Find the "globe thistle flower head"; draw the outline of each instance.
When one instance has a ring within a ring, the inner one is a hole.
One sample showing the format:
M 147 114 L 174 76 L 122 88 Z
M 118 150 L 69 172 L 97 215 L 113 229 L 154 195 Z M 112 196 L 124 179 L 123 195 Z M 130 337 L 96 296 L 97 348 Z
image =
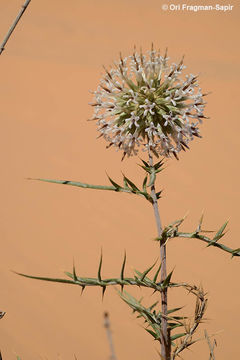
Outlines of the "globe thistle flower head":
M 134 51 L 132 56 L 123 58 L 120 54 L 120 60 L 109 70 L 105 69 L 105 74 L 98 87 L 97 91 L 93 91 L 96 100 L 90 104 L 96 108 L 92 120 L 97 120 L 98 128 L 101 136 L 110 144 L 106 147 L 114 146 L 123 151 L 123 156 L 136 155 L 140 146 L 156 155 L 161 155 L 167 157 L 173 155 L 178 159 L 178 153 L 182 150 L 189 148 L 188 144 L 195 136 L 200 137 L 198 125 L 205 117 L 203 113 L 205 105 L 203 98 L 206 94 L 202 94 L 198 84 L 197 76 L 191 74 L 181 78 L 181 74 L 184 68 L 183 59 L 177 64 L 168 64 L 167 50 L 163 57 L 152 48 L 146 55 Z

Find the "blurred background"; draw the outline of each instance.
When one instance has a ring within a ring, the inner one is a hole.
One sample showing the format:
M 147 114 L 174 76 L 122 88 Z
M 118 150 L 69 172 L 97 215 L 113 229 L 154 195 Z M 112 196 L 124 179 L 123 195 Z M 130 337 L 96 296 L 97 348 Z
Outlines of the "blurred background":
M 86 121 L 92 114 L 90 90 L 95 90 L 103 73 L 102 65 L 110 66 L 121 52 L 125 56 L 132 52 L 134 45 L 148 51 L 152 42 L 163 51 L 167 46 L 172 61 L 176 62 L 185 54 L 186 73 L 200 74 L 200 83 L 204 92 L 211 91 L 205 113 L 210 117 L 201 127 L 202 138 L 191 143 L 191 150 L 180 154 L 180 161 L 168 160 L 165 171 L 159 176 L 158 187 L 164 191 L 159 207 L 164 225 L 190 212 L 182 229 L 190 231 L 195 228 L 203 210 L 205 214 L 204 229 L 217 230 L 229 218 L 229 231 L 222 241 L 231 248 L 239 247 L 239 101 L 239 4 L 233 0 L 234 9 L 230 12 L 171 12 L 162 10 L 163 1 L 147 0 L 98 1 L 60 0 L 33 0 L 0 58 L 1 176 L 0 182 L 1 208 L 0 310 L 8 312 L 0 322 L 0 347 L 4 359 L 13 360 L 18 354 L 23 360 L 42 359 L 61 360 L 81 358 L 107 360 L 109 351 L 103 323 L 103 312 L 109 310 L 118 359 L 158 359 L 158 344 L 142 329 L 142 325 L 117 295 L 115 289 L 108 289 L 102 302 L 100 289 L 89 288 L 82 294 L 77 286 L 47 283 L 21 278 L 10 270 L 36 275 L 62 277 L 64 271 L 71 271 L 74 258 L 78 274 L 84 276 L 96 276 L 101 249 L 103 253 L 103 276 L 118 276 L 125 248 L 127 252 L 127 274 L 131 275 L 134 268 L 142 270 L 151 265 L 159 255 L 158 244 L 153 241 L 156 234 L 155 224 L 151 206 L 140 198 L 123 194 L 81 189 L 26 180 L 30 177 L 75 180 L 98 184 L 108 184 L 106 172 L 116 181 L 121 181 L 121 171 L 138 184 L 142 181 L 142 171 L 137 165 L 139 158 L 131 158 L 121 162 L 121 153 L 112 149 L 106 150 L 104 139 L 97 140 L 96 123 Z M 237 359 L 239 355 L 239 258 L 230 259 L 230 255 L 194 240 L 175 239 L 168 243 L 168 271 L 175 267 L 174 280 L 202 284 L 209 295 L 207 321 L 201 327 L 200 338 L 206 328 L 210 334 L 218 332 L 216 356 L 217 360 Z M 0 33 L 3 38 L 24 1 L 20 0 L 0 0 Z M 191 296 L 176 290 L 170 290 L 171 305 L 185 305 L 184 312 L 193 312 Z M 183 355 L 184 359 L 208 359 L 208 347 L 203 340 Z M 136 297 L 146 296 L 146 302 L 152 302 L 151 293 L 135 290 Z

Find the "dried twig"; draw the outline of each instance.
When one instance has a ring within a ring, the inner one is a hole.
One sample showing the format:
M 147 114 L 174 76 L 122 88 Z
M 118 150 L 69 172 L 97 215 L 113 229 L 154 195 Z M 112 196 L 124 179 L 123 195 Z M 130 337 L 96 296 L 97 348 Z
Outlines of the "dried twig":
M 197 288 L 196 286 L 185 285 L 186 289 L 197 297 L 196 300 L 195 312 L 193 322 L 190 322 L 185 324 L 186 336 L 180 340 L 179 344 L 177 344 L 172 354 L 172 358 L 170 359 L 174 360 L 178 355 L 179 357 L 179 353 L 188 348 L 194 343 L 198 340 L 193 340 L 193 336 L 195 333 L 199 325 L 203 320 L 203 317 L 205 313 L 207 305 L 207 301 L 206 294 L 201 287 Z M 214 360 L 214 358 L 210 358 L 212 359 Z
M 204 332 L 206 340 L 207 340 L 208 346 L 209 346 L 210 354 L 209 360 L 215 360 L 214 349 L 216 345 L 216 341 L 214 338 L 213 343 L 212 345 L 208 334 L 206 330 Z
M 5 46 L 14 30 L 20 19 L 24 13 L 28 6 L 31 0 L 26 0 L 26 1 L 22 7 L 16 18 L 10 28 L 1 45 L 0 46 L 0 55 L 1 55 L 5 48 Z
M 110 351 L 110 360 L 117 360 L 116 353 L 115 355 L 115 350 L 113 342 L 112 333 L 110 323 L 109 316 L 108 312 L 105 312 L 104 315 L 104 326 L 106 329 L 107 337 L 109 345 Z
M 7 312 L 1 311 L 0 312 L 0 319 L 3 318 L 6 313 Z

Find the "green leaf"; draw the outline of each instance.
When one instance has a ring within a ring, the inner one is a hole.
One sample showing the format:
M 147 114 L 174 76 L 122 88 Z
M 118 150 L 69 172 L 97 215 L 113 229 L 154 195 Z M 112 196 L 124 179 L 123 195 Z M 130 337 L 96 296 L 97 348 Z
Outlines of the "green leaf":
M 171 340 L 173 341 L 177 339 L 186 335 L 186 333 L 179 333 L 181 334 L 176 334 L 171 336 Z
M 131 187 L 133 191 L 138 192 L 136 191 L 140 191 L 136 185 L 129 179 L 124 175 L 123 175 L 124 177 L 124 181 Z
M 203 221 L 204 214 L 202 212 L 201 218 L 200 218 L 198 226 L 196 231 L 197 233 L 201 232 L 202 225 Z
M 21 273 L 20 273 L 13 271 L 15 274 L 28 278 L 38 280 L 40 280 L 52 282 L 61 283 L 76 284 L 76 282 L 72 280 L 65 279 L 53 278 L 41 277 L 28 275 Z
M 145 167 L 149 168 L 149 164 L 147 162 L 142 159 L 141 160 L 145 166 Z
M 149 329 L 145 328 L 145 329 L 149 334 L 153 336 L 156 341 L 158 339 L 158 335 L 153 331 Z
M 162 287 L 164 288 L 169 286 L 173 272 L 173 269 L 168 275 L 164 281 L 163 280 Z
M 163 166 L 164 162 L 163 158 L 162 160 L 161 160 L 154 165 L 154 169 L 157 170 L 161 167 Z M 162 170 L 163 169 L 159 170 L 162 171 Z
M 146 192 L 147 191 L 146 186 L 147 181 L 148 177 L 149 176 L 146 176 L 143 181 L 143 183 L 142 187 L 144 192 Z
M 161 265 L 161 262 L 154 276 L 153 281 L 155 284 L 157 282 L 157 278 L 159 274 L 161 267 L 162 263 Z
M 168 313 L 166 314 L 170 314 L 177 311 L 181 310 L 183 307 L 176 307 L 178 308 L 170 309 L 166 312 Z
M 107 174 L 109 180 L 116 189 L 116 191 L 119 191 L 122 187 L 111 179 Z
M 138 281 L 140 277 L 141 278 L 143 274 L 143 273 L 135 269 L 134 268 L 135 273 L 139 276 L 137 277 Z M 138 279 L 138 277 L 139 277 L 139 278 Z
M 225 235 L 226 234 L 222 232 L 225 230 L 225 229 L 228 223 L 228 221 L 226 221 L 221 227 L 216 234 L 213 239 L 213 241 L 217 242 L 219 239 Z
M 156 198 L 159 199 L 160 199 L 162 191 L 162 190 L 156 193 Z
M 159 303 L 159 301 L 157 301 L 149 307 L 149 310 L 152 311 Z
M 177 320 L 182 320 L 187 319 L 187 317 L 181 316 L 174 316 L 170 318 Z
M 232 258 L 235 256 L 240 256 L 240 248 L 236 248 L 238 249 L 232 250 Z
M 184 326 L 182 325 L 184 324 L 176 323 L 168 323 L 169 328 L 170 326 L 171 331 L 176 328 Z
M 143 272 L 141 277 L 140 280 L 143 281 L 146 276 L 153 268 L 156 264 L 157 260 L 156 260 L 152 266 L 151 266 Z
M 79 281 L 78 280 L 76 273 L 75 266 L 73 262 L 73 278 L 75 281 Z

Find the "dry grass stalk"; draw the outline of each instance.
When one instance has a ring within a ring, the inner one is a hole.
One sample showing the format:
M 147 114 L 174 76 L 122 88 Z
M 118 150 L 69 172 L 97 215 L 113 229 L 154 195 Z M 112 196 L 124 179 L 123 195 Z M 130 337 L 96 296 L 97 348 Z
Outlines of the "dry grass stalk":
M 1 45 L 0 46 L 0 56 L 5 49 L 5 46 L 13 32 L 22 16 L 26 10 L 31 0 L 26 0 L 26 2 L 22 5 L 21 9 L 13 23 L 10 28 Z
M 108 312 L 105 312 L 104 315 L 104 328 L 105 326 L 108 341 L 110 350 L 110 360 L 117 360 L 117 359 L 113 342 L 112 333 L 110 323 L 109 316 Z
M 194 343 L 198 340 L 193 340 L 193 336 L 198 328 L 199 324 L 203 322 L 203 318 L 206 310 L 207 305 L 207 301 L 206 294 L 201 287 L 192 286 L 188 285 L 183 285 L 187 290 L 196 296 L 196 300 L 195 311 L 193 318 L 193 320 L 188 320 L 185 325 L 185 330 L 187 334 L 185 337 L 178 341 L 174 350 L 172 354 L 172 356 L 171 360 L 173 360 L 184 350 L 188 348 Z

